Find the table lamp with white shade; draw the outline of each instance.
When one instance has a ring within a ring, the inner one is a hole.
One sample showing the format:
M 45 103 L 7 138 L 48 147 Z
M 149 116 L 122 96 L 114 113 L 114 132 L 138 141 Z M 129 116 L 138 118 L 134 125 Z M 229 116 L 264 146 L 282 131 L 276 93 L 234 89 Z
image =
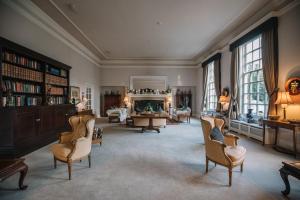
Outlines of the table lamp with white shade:
M 283 110 L 284 118 L 283 116 L 283 121 L 286 121 L 286 109 L 288 105 L 288 104 L 292 104 L 293 103 L 290 97 L 289 92 L 278 92 L 277 99 L 275 103 L 276 104 L 280 104 Z

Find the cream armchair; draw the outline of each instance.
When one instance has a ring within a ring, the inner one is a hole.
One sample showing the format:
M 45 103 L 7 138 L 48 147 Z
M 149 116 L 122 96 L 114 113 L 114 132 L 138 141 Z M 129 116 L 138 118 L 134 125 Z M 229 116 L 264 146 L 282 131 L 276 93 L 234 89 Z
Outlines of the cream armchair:
M 68 168 L 69 180 L 71 180 L 71 170 L 72 162 L 80 160 L 87 156 L 89 163 L 89 167 L 91 167 L 91 150 L 93 130 L 94 130 L 95 118 L 89 115 L 84 115 L 80 116 L 74 116 L 69 119 L 69 122 L 72 128 L 72 132 L 64 132 L 60 134 L 59 143 L 52 146 L 52 151 L 54 158 L 54 165 L 55 169 L 57 160 L 68 164 Z
M 224 135 L 224 143 L 211 139 L 210 134 L 213 127 L 216 127 L 220 129 L 223 134 L 224 123 L 225 124 L 224 120 L 222 119 L 207 117 L 202 117 L 201 120 L 202 128 L 205 142 L 206 158 L 206 174 L 208 171 L 208 165 L 210 160 L 216 164 L 214 165 L 218 164 L 228 168 L 229 176 L 229 186 L 231 186 L 232 180 L 232 169 L 237 166 L 240 166 L 241 173 L 243 170 L 243 163 L 245 158 L 246 150 L 244 147 L 237 145 L 238 137 L 234 135 L 229 133 Z

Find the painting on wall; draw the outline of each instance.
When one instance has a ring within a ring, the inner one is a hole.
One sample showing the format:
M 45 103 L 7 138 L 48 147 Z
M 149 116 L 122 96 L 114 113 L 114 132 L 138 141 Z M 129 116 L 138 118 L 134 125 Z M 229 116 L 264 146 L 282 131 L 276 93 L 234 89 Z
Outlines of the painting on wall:
M 296 78 L 290 78 L 286 83 L 285 87 L 286 91 L 288 91 L 290 95 L 299 95 L 300 93 L 300 78 L 298 77 L 294 77 Z
M 70 86 L 70 102 L 73 104 L 78 104 L 80 101 L 80 87 L 72 86 Z

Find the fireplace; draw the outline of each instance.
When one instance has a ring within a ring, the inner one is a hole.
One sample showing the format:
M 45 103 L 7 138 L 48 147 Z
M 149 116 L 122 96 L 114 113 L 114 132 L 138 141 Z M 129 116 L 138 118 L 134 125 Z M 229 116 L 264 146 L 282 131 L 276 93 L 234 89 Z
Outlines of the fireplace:
M 138 112 L 142 112 L 146 110 L 145 109 L 150 107 L 154 112 L 160 112 L 164 110 L 164 100 L 135 100 L 134 103 L 134 111 Z

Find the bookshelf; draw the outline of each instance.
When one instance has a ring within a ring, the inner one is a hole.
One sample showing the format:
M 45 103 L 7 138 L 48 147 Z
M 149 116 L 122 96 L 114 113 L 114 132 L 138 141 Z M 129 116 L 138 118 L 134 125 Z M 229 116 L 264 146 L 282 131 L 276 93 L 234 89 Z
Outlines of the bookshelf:
M 3 38 L 0 38 L 1 52 L 0 66 L 0 87 L 1 85 L 0 94 L 0 107 L 11 107 L 34 106 L 47 105 L 68 104 L 69 90 L 69 72 L 71 67 L 47 57 L 7 40 Z
M 58 139 L 58 134 L 71 129 L 68 123 L 68 118 L 76 113 L 75 106 L 68 103 L 69 89 L 69 79 L 71 67 L 39 53 L 0 37 L 0 131 L 0 158 L 14 158 L 22 156 L 33 151 Z

